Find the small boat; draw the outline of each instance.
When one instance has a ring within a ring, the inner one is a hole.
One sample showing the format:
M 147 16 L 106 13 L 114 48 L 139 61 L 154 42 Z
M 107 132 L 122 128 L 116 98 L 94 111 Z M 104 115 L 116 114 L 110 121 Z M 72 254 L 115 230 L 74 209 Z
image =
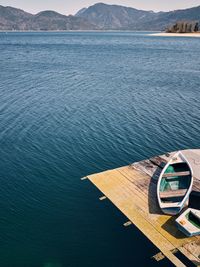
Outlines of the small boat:
M 193 236 L 200 235 L 200 210 L 198 210 L 190 208 L 185 211 L 176 219 L 176 223 L 179 229 L 180 230 L 187 236 Z
M 189 196 L 192 190 L 193 178 L 192 169 L 189 163 L 183 154 L 179 151 L 173 156 L 165 166 L 162 171 L 159 177 L 157 187 L 157 196 L 160 208 L 165 214 L 174 215 L 179 214 L 184 207 L 188 206 Z

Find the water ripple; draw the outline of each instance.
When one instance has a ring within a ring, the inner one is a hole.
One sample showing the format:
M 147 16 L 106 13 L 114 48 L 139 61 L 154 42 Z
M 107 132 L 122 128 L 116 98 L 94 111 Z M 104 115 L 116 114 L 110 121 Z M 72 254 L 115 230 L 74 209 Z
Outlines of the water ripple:
M 117 167 L 161 153 L 184 148 L 199 147 L 200 117 L 199 101 L 200 97 L 200 87 L 198 54 L 200 43 L 196 40 L 153 38 L 140 33 L 114 33 L 18 33 L 0 34 L 1 55 L 0 60 L 0 122 L 0 155 L 1 159 L 0 164 L 1 252 L 1 266 L 6 267 L 43 267 L 55 262 L 56 266 L 104 266 L 112 260 L 113 266 L 125 267 L 124 258 L 128 258 L 137 265 L 137 260 L 141 266 L 151 266 L 150 257 L 156 253 L 150 244 L 145 258 L 137 257 L 145 242 L 135 229 L 130 235 L 115 229 L 115 235 L 111 235 L 116 221 L 112 221 L 115 212 L 109 207 L 101 209 L 94 200 L 98 198 L 89 185 L 80 183 L 80 178 L 87 174 Z M 117 240 L 127 244 L 126 252 L 122 253 L 121 247 L 115 246 Z M 103 256 L 103 264 L 96 249 L 96 239 Z M 141 240 L 136 246 L 135 240 Z M 136 253 L 132 255 L 133 246 Z M 77 258 L 77 250 L 81 254 Z

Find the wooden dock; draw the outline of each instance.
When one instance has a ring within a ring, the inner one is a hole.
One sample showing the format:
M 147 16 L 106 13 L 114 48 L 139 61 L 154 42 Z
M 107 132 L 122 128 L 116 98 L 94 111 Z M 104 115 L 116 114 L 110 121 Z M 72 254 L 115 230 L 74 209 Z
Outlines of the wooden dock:
M 146 160 L 131 164 L 131 165 L 100 173 L 88 176 L 87 177 L 128 219 L 132 223 L 161 251 L 159 258 L 161 260 L 163 255 L 168 258 L 171 262 L 177 266 L 186 266 L 177 256 L 177 252 L 182 254 L 196 266 L 200 266 L 200 236 L 196 237 L 185 237 L 177 228 L 175 224 L 176 217 L 174 217 L 162 214 L 157 202 L 156 189 L 157 180 L 163 167 L 170 158 L 176 152 L 172 152 L 165 155 L 159 156 Z M 186 150 L 182 151 L 189 161 L 192 167 L 194 174 L 194 180 L 193 191 L 198 194 L 200 191 L 200 149 L 198 150 Z

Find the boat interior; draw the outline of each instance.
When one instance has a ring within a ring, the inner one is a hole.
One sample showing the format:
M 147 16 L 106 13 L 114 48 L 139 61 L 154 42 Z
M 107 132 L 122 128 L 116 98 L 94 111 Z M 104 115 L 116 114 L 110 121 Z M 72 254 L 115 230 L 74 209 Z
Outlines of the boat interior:
M 160 185 L 160 197 L 162 202 L 172 203 L 173 202 L 181 202 L 184 197 L 190 185 L 191 181 L 191 173 L 188 165 L 184 162 L 178 162 L 180 163 L 175 163 L 168 166 L 168 167 L 163 175 Z
M 192 211 L 190 211 L 186 216 L 186 217 L 189 221 L 191 223 L 196 227 L 200 229 L 200 214 L 198 215 L 196 215 L 198 214 Z

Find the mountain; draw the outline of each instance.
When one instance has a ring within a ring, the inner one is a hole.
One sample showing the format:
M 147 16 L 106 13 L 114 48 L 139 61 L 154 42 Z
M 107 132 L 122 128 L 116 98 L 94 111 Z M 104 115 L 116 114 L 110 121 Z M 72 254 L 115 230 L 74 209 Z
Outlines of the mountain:
M 77 12 L 76 15 L 77 16 L 81 16 L 81 14 L 83 14 L 87 9 L 88 8 L 83 8 Z
M 143 25 L 144 29 L 151 30 L 151 29 L 156 30 L 164 30 L 170 26 L 174 24 L 178 21 L 193 21 L 200 22 L 200 6 L 198 6 L 196 7 L 183 10 L 177 10 L 169 12 L 162 12 L 156 13 L 153 19 L 149 21 L 144 21 Z
M 22 10 L 10 7 L 6 7 L 0 6 L 0 30 L 33 30 L 37 31 L 44 30 L 56 30 L 54 31 L 61 30 L 86 30 L 97 29 L 97 27 L 91 23 L 86 20 L 85 18 L 72 16 L 65 16 L 53 11 L 44 11 L 39 13 L 35 15 L 28 13 Z
M 6 7 L 0 6 L 0 29 L 3 30 L 12 30 L 19 29 L 19 26 L 20 24 L 23 29 L 24 22 L 31 19 L 32 17 L 32 15 L 22 10 L 10 7 Z
M 101 3 L 96 3 L 98 4 L 93 5 L 81 12 L 79 11 L 76 15 L 76 16 L 84 18 L 96 25 L 98 25 L 99 28 L 104 29 L 128 29 L 130 28 L 137 29 L 137 25 L 139 25 L 145 21 L 153 19 L 155 14 L 154 12 L 139 10 L 122 6 L 114 5 L 109 5 Z
M 179 10 L 168 12 L 158 12 L 138 10 L 133 8 L 116 5 L 109 5 L 101 3 L 98 3 L 94 5 L 77 13 L 75 16 L 84 18 L 95 25 L 99 28 L 106 30 L 164 30 L 169 26 L 177 21 L 182 20 L 191 20 L 200 21 L 200 6 L 183 10 Z
M 44 11 L 34 15 L 17 8 L 0 6 L 0 30 L 33 30 L 37 31 L 44 30 L 60 31 L 65 30 L 156 30 L 164 30 L 178 21 L 182 21 L 183 20 L 200 22 L 200 6 L 183 10 L 177 10 L 169 12 L 157 12 L 140 10 L 128 7 L 116 5 L 109 5 L 101 3 L 98 3 L 90 7 L 81 9 L 75 16 L 66 16 L 53 11 Z

